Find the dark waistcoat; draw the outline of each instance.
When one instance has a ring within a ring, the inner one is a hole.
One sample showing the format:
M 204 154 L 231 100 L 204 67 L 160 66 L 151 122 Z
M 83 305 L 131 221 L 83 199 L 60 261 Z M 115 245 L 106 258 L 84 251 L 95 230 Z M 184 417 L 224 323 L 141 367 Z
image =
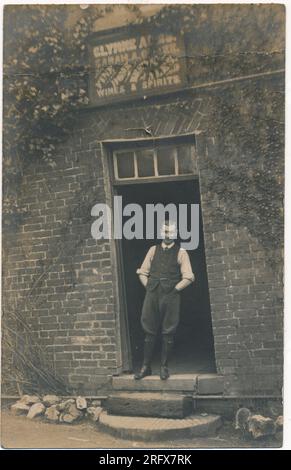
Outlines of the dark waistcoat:
M 151 291 L 155 289 L 160 283 L 162 288 L 164 292 L 170 292 L 181 279 L 180 265 L 178 264 L 178 260 L 179 246 L 175 245 L 169 249 L 163 249 L 161 245 L 156 245 L 155 253 L 151 265 L 149 276 L 149 280 L 147 285 L 147 289 Z

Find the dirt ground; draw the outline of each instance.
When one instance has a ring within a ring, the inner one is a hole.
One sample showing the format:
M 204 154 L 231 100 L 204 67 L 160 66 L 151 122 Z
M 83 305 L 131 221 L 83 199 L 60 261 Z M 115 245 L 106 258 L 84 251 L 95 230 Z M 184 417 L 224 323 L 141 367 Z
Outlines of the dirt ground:
M 110 449 L 133 448 L 131 449 L 144 448 L 148 449 L 155 448 L 186 448 L 190 449 L 199 448 L 230 448 L 253 447 L 257 448 L 268 447 L 275 448 L 281 445 L 275 438 L 255 441 L 240 438 L 239 434 L 236 433 L 230 423 L 224 425 L 216 437 L 206 438 L 196 438 L 173 441 L 167 441 L 151 443 L 139 441 L 130 441 L 116 438 L 98 430 L 98 425 L 85 422 L 73 425 L 57 424 L 51 424 L 40 420 L 40 419 L 32 421 L 23 416 L 14 416 L 7 410 L 3 410 L 1 420 L 1 444 L 3 448 L 10 449 L 28 448 L 39 449 L 56 449 L 60 448 L 67 449 Z

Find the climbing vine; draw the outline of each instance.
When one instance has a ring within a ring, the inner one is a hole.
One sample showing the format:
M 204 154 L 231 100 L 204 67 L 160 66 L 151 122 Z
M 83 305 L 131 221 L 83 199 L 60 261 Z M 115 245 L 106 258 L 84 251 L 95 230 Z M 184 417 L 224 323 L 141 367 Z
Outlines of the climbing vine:
M 219 200 L 224 201 L 224 210 L 217 211 L 216 216 L 228 223 L 233 223 L 240 227 L 245 226 L 253 236 L 257 238 L 265 249 L 269 263 L 273 266 L 281 266 L 282 256 L 274 255 L 274 251 L 282 249 L 284 232 L 283 228 L 284 166 L 284 102 L 283 81 L 279 80 L 274 88 L 267 83 L 257 83 L 236 85 L 214 95 L 210 115 L 208 133 L 216 139 L 217 150 L 215 156 L 208 156 L 206 164 L 209 168 L 206 189 L 219 196 Z
M 53 169 L 55 165 L 56 147 L 70 135 L 76 124 L 77 110 L 89 104 L 87 81 L 90 68 L 87 55 L 87 41 L 96 21 L 112 11 L 113 6 L 90 6 L 70 25 L 67 21 L 67 6 L 8 6 L 4 16 L 4 105 L 3 180 L 4 191 L 3 206 L 4 217 L 25 212 L 19 195 L 25 164 L 41 161 Z M 216 139 L 217 156 L 209 155 L 205 163 L 209 169 L 205 189 L 218 196 L 225 208 L 216 214 L 226 222 L 247 227 L 250 233 L 262 242 L 271 263 L 281 265 L 281 259 L 274 258 L 274 252 L 283 243 L 283 159 L 282 150 L 284 142 L 284 88 L 279 78 L 273 87 L 268 82 L 240 84 L 205 92 L 212 104 L 208 111 L 206 133 Z M 163 8 L 155 15 L 145 19 L 137 5 L 127 5 L 134 15 L 133 23 L 139 25 L 140 31 L 149 26 L 158 30 L 184 36 L 187 47 L 185 56 L 189 83 L 198 83 L 223 76 L 242 75 L 250 70 L 258 72 L 263 71 L 266 63 L 278 64 L 282 53 L 282 19 L 280 11 L 274 6 L 267 15 L 263 7 L 261 15 L 252 15 L 240 5 L 228 10 L 222 6 L 192 5 L 172 5 Z M 21 355 L 18 359 L 20 379 L 24 377 L 27 369 L 31 372 L 30 379 L 43 386 L 50 384 L 52 391 L 63 387 L 51 368 L 45 373 L 46 361 L 36 342 L 31 342 L 30 330 L 23 315 L 23 305 L 17 302 L 6 314 L 18 325 L 15 330 L 8 327 L 5 334 L 11 350 L 15 354 L 15 344 L 21 344 Z M 31 287 L 33 294 L 27 300 L 37 303 L 42 284 L 51 266 L 61 256 L 70 259 L 83 240 L 81 235 L 72 243 L 68 243 L 74 219 L 83 216 L 94 199 L 94 190 L 83 187 L 75 199 L 76 206 L 64 222 L 61 242 L 53 247 L 48 263 L 40 266 L 41 272 Z M 74 272 L 70 283 L 74 289 Z M 35 305 L 29 303 L 28 308 L 34 309 Z M 183 112 L 193 112 L 185 108 L 183 104 Z M 154 59 L 148 67 L 154 67 Z
M 30 5 L 12 5 L 5 8 L 4 23 L 4 78 L 3 83 L 4 105 L 4 134 L 3 145 L 4 185 L 3 214 L 17 214 L 23 211 L 18 196 L 18 191 L 25 165 L 30 162 L 41 160 L 52 168 L 56 165 L 54 158 L 57 145 L 69 135 L 76 122 L 76 109 L 89 104 L 87 79 L 90 68 L 87 55 L 87 41 L 96 21 L 112 11 L 113 7 L 109 5 L 103 5 L 85 10 L 72 25 L 68 24 L 68 9 L 66 5 L 52 6 Z M 139 7 L 127 5 L 132 11 L 139 17 Z

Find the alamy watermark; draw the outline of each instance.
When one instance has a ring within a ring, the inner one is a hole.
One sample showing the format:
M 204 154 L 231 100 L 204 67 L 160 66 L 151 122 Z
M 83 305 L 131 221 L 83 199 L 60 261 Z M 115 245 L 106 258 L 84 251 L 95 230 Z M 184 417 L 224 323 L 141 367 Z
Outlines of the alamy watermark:
M 175 204 L 171 203 L 164 205 L 160 203 L 154 204 L 147 204 L 143 207 L 136 203 L 127 204 L 123 206 L 122 201 L 122 196 L 114 196 L 113 201 L 113 208 L 106 204 L 102 203 L 98 203 L 94 205 L 91 211 L 91 215 L 98 218 L 93 223 L 91 227 L 91 234 L 94 239 L 119 239 L 126 238 L 127 240 L 138 239 L 164 239 L 163 225 L 166 220 L 170 220 L 175 229 L 171 233 L 171 238 L 176 239 L 179 233 L 181 247 L 188 250 L 195 250 L 199 245 L 199 204 Z

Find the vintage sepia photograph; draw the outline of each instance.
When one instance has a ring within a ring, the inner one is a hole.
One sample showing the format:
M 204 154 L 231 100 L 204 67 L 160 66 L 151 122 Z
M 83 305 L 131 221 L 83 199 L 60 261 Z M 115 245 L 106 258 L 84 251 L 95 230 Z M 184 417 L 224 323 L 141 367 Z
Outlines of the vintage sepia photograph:
M 114 461 L 113 449 L 188 449 L 281 448 L 283 444 L 283 331 L 285 92 L 285 5 L 277 3 L 93 3 L 3 4 L 2 235 L 1 447 L 5 449 L 108 449 L 107 462 L 134 468 L 134 461 Z

